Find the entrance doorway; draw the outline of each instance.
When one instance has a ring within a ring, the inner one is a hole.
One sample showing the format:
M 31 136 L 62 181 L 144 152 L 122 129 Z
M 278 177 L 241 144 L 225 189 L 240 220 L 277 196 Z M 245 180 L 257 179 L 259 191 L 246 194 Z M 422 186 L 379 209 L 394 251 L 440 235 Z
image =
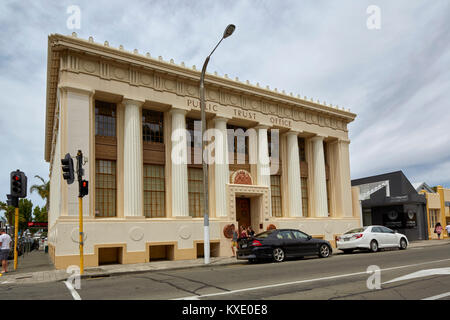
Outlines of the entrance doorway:
M 236 220 L 238 224 L 238 229 L 242 226 L 246 228 L 246 227 L 251 226 L 251 218 L 250 203 L 250 199 L 248 198 L 236 198 Z

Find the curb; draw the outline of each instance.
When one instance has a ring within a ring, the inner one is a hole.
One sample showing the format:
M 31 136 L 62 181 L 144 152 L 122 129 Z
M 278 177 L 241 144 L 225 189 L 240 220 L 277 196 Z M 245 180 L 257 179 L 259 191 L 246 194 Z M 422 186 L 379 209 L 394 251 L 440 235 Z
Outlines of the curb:
M 137 270 L 123 271 L 113 272 L 115 271 L 110 272 L 106 271 L 107 272 L 102 272 L 89 274 L 85 274 L 81 275 L 81 279 L 97 278 L 106 277 L 111 277 L 123 275 L 136 274 L 140 274 L 149 272 L 153 272 L 171 270 L 179 270 L 195 268 L 203 268 L 219 266 L 224 266 L 238 264 L 245 264 L 245 261 L 241 261 L 235 260 L 237 261 L 217 264 L 210 264 L 206 265 L 204 264 L 200 265 L 186 266 L 182 266 L 163 268 L 159 269 Z M 55 280 L 58 281 L 65 281 L 66 279 L 61 280 Z

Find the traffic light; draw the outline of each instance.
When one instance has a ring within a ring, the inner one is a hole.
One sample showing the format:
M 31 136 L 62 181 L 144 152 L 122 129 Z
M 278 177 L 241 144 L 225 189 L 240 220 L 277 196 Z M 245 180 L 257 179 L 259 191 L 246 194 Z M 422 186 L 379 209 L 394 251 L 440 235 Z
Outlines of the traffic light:
M 84 180 L 81 180 L 79 187 L 79 197 L 85 197 L 83 196 L 88 195 L 88 181 Z
M 63 175 L 64 180 L 68 180 L 67 181 L 68 184 L 72 184 L 74 181 L 74 169 L 73 160 L 70 155 L 71 154 L 67 153 L 64 159 L 61 159 Z
M 11 197 L 21 198 L 25 198 L 27 195 L 27 178 L 24 173 L 19 170 L 15 171 L 14 171 L 10 173 L 11 180 L 10 187 L 11 193 Z

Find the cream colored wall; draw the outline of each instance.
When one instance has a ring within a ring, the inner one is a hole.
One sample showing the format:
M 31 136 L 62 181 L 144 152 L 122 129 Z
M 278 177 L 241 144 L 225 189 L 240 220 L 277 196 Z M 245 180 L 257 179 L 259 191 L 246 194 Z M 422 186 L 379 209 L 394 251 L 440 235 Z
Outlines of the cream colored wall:
M 427 198 L 428 208 L 431 209 L 440 209 L 441 207 L 440 199 L 440 195 L 437 193 L 427 193 Z

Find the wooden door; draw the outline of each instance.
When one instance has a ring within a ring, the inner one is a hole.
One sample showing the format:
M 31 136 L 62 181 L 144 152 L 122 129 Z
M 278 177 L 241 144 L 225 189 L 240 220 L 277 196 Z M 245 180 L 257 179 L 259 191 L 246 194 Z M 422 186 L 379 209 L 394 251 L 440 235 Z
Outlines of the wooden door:
M 250 199 L 248 198 L 236 198 L 236 219 L 238 224 L 238 228 L 241 226 L 247 227 L 251 225 L 250 201 Z

